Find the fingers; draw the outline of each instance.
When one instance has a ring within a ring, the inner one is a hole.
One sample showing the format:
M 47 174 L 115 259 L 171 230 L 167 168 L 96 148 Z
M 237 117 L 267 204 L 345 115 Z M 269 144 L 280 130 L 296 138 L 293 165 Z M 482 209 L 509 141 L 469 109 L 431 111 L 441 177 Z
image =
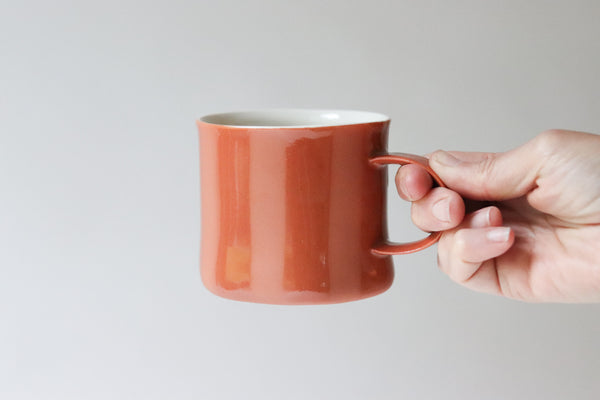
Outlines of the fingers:
M 415 201 L 420 199 L 428 193 L 432 186 L 432 179 L 425 169 L 415 164 L 409 164 L 399 168 L 395 178 L 395 180 L 399 195 L 405 200 L 410 201 Z
M 490 228 L 464 229 L 460 229 L 455 233 L 451 249 L 455 266 L 457 271 L 456 276 L 461 276 L 458 272 L 466 270 L 462 268 L 460 262 L 471 265 L 480 264 L 484 261 L 495 257 L 503 253 L 507 248 L 512 232 L 509 227 L 488 227 Z M 472 272 L 464 275 L 464 280 L 472 275 Z
M 396 183 L 398 192 L 403 199 L 413 202 L 411 209 L 412 219 L 416 226 L 425 231 L 440 231 L 454 228 L 463 220 L 465 209 L 465 205 L 462 198 L 455 192 L 445 188 L 437 188 L 431 189 L 432 185 L 432 179 L 425 169 L 417 165 L 410 164 L 400 167 L 396 175 Z
M 444 272 L 454 281 L 478 291 L 499 294 L 500 290 L 494 259 L 503 254 L 514 244 L 514 234 L 511 228 L 501 226 L 502 218 L 499 210 L 495 207 L 488 207 L 469 215 L 461 225 L 444 233 L 438 245 L 438 261 L 440 269 Z
M 490 206 L 476 211 L 471 213 L 466 217 L 461 226 L 472 229 L 493 227 L 497 227 L 502 225 L 503 219 L 500 210 L 494 206 Z
M 413 202 L 411 209 L 411 216 L 414 224 L 421 229 L 425 231 L 440 231 L 454 228 L 460 224 L 464 217 L 465 213 L 465 205 L 462 198 L 455 192 L 446 188 L 437 187 L 431 190 L 423 197 L 419 200 Z
M 431 178 L 424 169 L 416 165 L 406 165 L 401 167 L 396 175 L 396 183 L 400 197 L 413 202 L 411 210 L 413 222 L 420 228 L 426 231 L 445 231 L 438 245 L 438 262 L 440 269 L 453 280 L 473 290 L 500 295 L 501 291 L 496 268 L 495 258 L 505 253 L 514 244 L 514 234 L 510 227 L 502 227 L 502 215 L 497 207 L 485 207 L 465 216 L 465 203 L 458 193 L 447 188 L 438 187 L 431 189 L 432 183 Z M 460 157 L 459 163 L 485 164 L 490 154 L 482 153 L 453 153 L 449 155 Z M 486 198 L 479 188 L 470 190 L 480 199 Z M 469 165 L 464 170 L 475 170 L 480 167 Z M 468 181 L 461 185 L 469 185 Z
M 535 154 L 535 142 L 529 142 L 522 146 L 505 153 L 472 153 L 436 151 L 430 156 L 430 165 L 446 184 L 449 187 L 466 197 L 478 200 L 503 200 L 523 196 L 535 188 L 541 161 Z

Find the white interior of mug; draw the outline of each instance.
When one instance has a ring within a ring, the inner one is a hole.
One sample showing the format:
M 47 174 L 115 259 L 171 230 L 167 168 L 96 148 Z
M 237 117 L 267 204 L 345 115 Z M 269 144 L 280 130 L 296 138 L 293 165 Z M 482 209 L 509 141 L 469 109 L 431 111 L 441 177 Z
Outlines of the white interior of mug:
M 201 118 L 202 122 L 213 124 L 240 127 L 251 127 L 276 128 L 333 126 L 361 124 L 368 123 L 388 121 L 390 118 L 382 114 L 364 111 L 338 110 L 306 109 L 273 109 L 269 110 L 263 110 L 236 112 L 223 113 L 208 115 Z

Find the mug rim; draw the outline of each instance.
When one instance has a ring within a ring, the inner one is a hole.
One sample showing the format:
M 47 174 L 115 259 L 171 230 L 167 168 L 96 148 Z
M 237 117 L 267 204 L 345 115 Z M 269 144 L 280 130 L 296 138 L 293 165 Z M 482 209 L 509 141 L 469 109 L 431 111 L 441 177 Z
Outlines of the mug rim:
M 292 129 L 313 128 L 381 123 L 390 121 L 390 117 L 380 113 L 368 111 L 336 109 L 289 108 L 288 108 L 273 108 L 269 109 L 260 109 L 209 114 L 199 118 L 199 122 L 212 125 L 222 126 L 230 128 L 259 129 Z

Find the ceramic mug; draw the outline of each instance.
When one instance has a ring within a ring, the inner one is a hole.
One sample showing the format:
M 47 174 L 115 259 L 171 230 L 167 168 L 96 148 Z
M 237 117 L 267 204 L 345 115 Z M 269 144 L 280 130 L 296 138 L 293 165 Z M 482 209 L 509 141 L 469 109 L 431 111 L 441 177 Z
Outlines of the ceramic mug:
M 386 152 L 390 119 L 382 114 L 358 111 L 290 109 L 209 114 L 198 121 L 200 148 L 201 186 L 201 274 L 204 285 L 216 295 L 235 300 L 276 304 L 320 304 L 346 302 L 376 295 L 389 288 L 394 278 L 392 255 L 419 251 L 435 243 L 441 234 L 435 233 L 413 243 L 395 243 L 388 241 L 386 211 L 387 164 L 419 164 L 427 170 L 438 185 L 445 185 L 429 167 L 426 158 L 414 155 Z

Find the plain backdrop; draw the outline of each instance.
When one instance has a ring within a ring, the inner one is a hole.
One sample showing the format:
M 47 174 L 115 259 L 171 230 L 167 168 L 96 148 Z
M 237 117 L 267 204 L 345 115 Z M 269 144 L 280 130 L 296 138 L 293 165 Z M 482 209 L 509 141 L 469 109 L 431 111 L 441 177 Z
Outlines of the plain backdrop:
M 392 116 L 390 150 L 422 154 L 438 149 L 504 151 L 525 142 L 547 128 L 565 128 L 600 133 L 600 4 L 596 1 L 355 1 L 351 0 L 243 1 L 131 1 L 12 1 L 0 0 L 0 399 L 597 399 L 600 395 L 600 305 L 527 304 L 474 293 L 454 284 L 436 268 L 436 248 L 396 258 L 396 281 L 387 293 L 368 300 L 340 305 L 287 307 L 239 303 L 212 296 L 201 284 L 198 268 L 200 234 L 198 141 L 194 119 L 213 112 L 270 107 L 315 107 L 378 111 Z M 389 187 L 390 236 L 398 240 L 424 235 L 410 225 L 409 208 Z

